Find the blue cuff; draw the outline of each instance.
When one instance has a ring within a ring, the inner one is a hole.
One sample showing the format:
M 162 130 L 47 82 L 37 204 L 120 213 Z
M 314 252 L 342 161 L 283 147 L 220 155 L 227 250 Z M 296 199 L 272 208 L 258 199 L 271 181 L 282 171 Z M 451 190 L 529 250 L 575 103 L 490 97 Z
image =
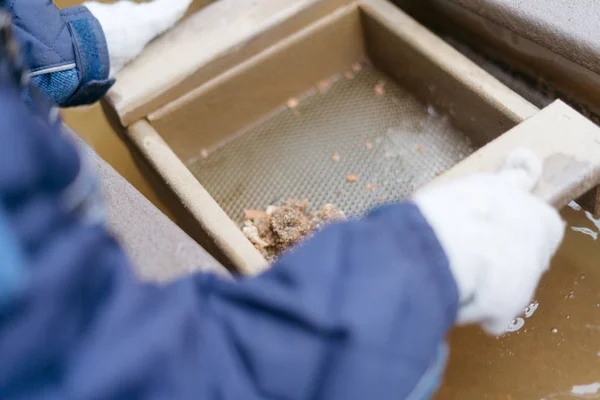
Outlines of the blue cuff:
M 68 70 L 43 74 L 34 76 L 31 79 L 33 84 L 37 87 L 55 104 L 62 105 L 66 104 L 76 91 L 80 85 L 80 80 L 78 71 L 75 67 Z M 28 104 L 32 103 L 31 95 L 28 90 L 25 90 L 25 99 Z
M 91 104 L 102 98 L 114 84 L 115 80 L 109 77 L 110 71 L 110 62 L 108 50 L 104 33 L 99 22 L 85 6 L 79 6 L 62 10 L 61 14 L 70 29 L 75 53 L 75 59 L 80 78 L 80 85 L 70 98 L 60 105 L 66 107 Z
M 446 344 L 444 342 L 438 346 L 438 352 L 435 359 L 415 387 L 412 393 L 408 396 L 407 400 L 430 400 L 439 388 L 442 381 L 443 374 L 447 363 L 448 355 L 448 349 Z

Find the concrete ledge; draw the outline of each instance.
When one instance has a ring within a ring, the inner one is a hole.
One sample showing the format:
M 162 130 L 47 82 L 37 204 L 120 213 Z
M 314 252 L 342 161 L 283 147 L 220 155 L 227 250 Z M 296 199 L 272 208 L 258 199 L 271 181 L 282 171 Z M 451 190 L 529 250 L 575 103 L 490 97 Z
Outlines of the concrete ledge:
M 595 17 L 600 9 L 600 3 L 596 4 L 586 1 L 576 5 L 560 1 L 542 0 L 534 2 L 522 2 L 503 0 L 420 0 L 394 0 L 394 2 L 438 33 L 465 43 L 494 60 L 499 61 L 506 67 L 529 77 L 530 82 L 552 96 L 560 98 L 596 122 L 600 122 L 600 72 L 600 44 L 594 44 L 599 32 L 600 19 Z M 549 12 L 552 7 L 557 9 Z
M 141 279 L 155 281 L 166 281 L 195 272 L 210 272 L 226 276 L 230 274 L 217 261 L 153 205 L 101 158 L 75 134 L 69 131 L 89 159 L 100 180 L 109 214 L 108 226 L 124 247 Z
M 600 7 L 600 2 L 593 0 L 568 1 L 554 0 L 519 1 L 511 0 L 449 0 L 460 5 L 466 9 L 510 30 L 520 36 L 528 39 L 570 60 L 595 72 L 600 73 Z

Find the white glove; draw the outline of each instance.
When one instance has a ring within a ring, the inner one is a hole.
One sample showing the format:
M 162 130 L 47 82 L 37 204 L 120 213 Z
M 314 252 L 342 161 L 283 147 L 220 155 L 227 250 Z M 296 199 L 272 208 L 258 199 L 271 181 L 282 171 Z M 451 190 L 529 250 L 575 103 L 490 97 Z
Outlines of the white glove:
M 528 150 L 518 149 L 510 155 L 503 170 L 496 174 L 483 174 L 429 188 L 417 193 L 414 200 L 433 229 L 447 255 L 460 294 L 460 305 L 457 324 L 480 323 L 487 332 L 496 335 L 504 333 L 511 322 L 530 302 L 541 276 L 546 270 L 564 235 L 565 225 L 557 211 L 529 193 L 538 183 L 542 169 L 540 160 Z
M 127 0 L 122 0 L 115 3 L 106 4 L 95 2 L 87 2 L 83 4 L 99 22 L 105 34 L 110 59 L 111 75 L 115 74 L 127 63 L 137 57 L 149 42 L 175 25 L 178 20 L 183 16 L 193 0 L 155 0 L 140 4 Z

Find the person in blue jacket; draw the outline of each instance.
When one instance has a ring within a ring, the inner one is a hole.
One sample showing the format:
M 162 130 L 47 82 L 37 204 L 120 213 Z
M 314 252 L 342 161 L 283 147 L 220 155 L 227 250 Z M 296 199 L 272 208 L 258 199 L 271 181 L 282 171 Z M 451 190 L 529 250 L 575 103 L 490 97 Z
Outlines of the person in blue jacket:
M 376 209 L 361 219 L 330 225 L 257 277 L 232 280 L 199 273 L 164 285 L 139 282 L 134 276 L 124 252 L 102 222 L 84 166 L 74 145 L 61 133 L 62 125 L 54 112 L 36 96 L 24 102 L 24 94 L 36 91 L 25 87 L 27 74 L 5 53 L 0 45 L 0 399 L 357 399 L 430 399 L 439 383 L 447 354 L 444 337 L 454 324 L 478 323 L 492 335 L 500 335 L 531 299 L 538 282 L 563 238 L 564 224 L 557 212 L 529 193 L 540 177 L 541 163 L 532 153 L 516 149 L 498 174 L 482 174 L 425 189 L 406 202 Z M 79 85 L 71 102 L 85 102 L 102 92 L 85 86 L 92 81 L 105 82 L 105 72 L 86 82 L 85 64 L 75 61 Z

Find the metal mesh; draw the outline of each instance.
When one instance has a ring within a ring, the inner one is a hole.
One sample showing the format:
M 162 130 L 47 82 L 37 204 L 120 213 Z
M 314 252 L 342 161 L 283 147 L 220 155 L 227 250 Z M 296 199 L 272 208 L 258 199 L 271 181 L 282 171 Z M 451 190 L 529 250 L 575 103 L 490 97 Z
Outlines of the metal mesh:
M 452 126 L 447 117 L 438 115 L 434 109 L 420 103 L 409 93 L 372 67 L 368 67 L 350 79 L 343 77 L 334 78 L 332 86 L 326 91 L 315 90 L 303 97 L 294 110 L 283 106 L 270 116 L 204 158 L 199 157 L 188 166 L 193 174 L 234 221 L 241 222 L 244 209 L 261 209 L 289 198 L 307 199 L 315 209 L 327 203 L 334 203 L 349 216 L 358 216 L 378 203 L 403 200 L 419 187 L 472 152 L 473 148 L 467 138 Z M 348 182 L 348 175 L 355 175 L 358 181 Z M 339 156 L 337 163 L 333 158 L 334 154 Z

